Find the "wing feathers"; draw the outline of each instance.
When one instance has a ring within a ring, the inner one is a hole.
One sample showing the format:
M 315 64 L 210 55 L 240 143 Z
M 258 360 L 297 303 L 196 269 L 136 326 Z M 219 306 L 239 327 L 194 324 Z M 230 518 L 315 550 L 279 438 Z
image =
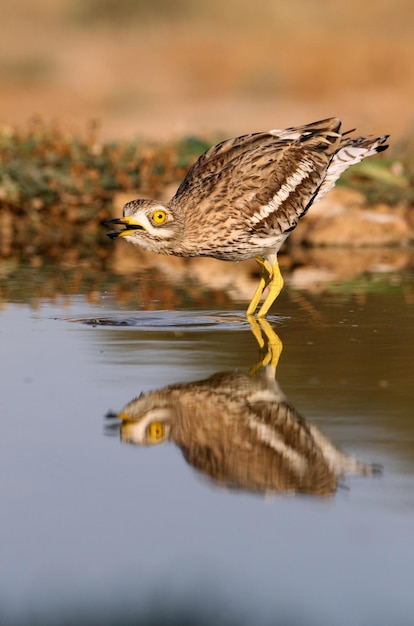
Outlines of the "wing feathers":
M 238 229 L 246 228 L 252 233 L 287 232 L 295 227 L 298 219 L 306 212 L 313 202 L 329 191 L 346 168 L 368 156 L 385 149 L 387 136 L 377 138 L 349 137 L 349 133 L 341 133 L 341 122 L 336 117 L 302 126 L 246 135 L 224 141 L 205 152 L 191 168 L 170 202 L 170 206 L 179 206 L 180 211 L 191 213 L 197 221 L 220 220 L 221 213 L 230 231 L 233 220 Z

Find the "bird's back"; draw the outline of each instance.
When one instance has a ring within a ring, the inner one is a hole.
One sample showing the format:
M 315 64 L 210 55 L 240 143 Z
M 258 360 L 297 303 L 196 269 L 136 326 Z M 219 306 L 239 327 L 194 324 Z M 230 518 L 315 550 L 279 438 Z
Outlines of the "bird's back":
M 244 182 L 259 182 L 258 174 L 264 169 L 275 171 L 281 186 L 284 179 L 295 172 L 295 166 L 305 154 L 312 152 L 314 160 L 314 169 L 323 174 L 330 160 L 341 144 L 340 121 L 336 117 L 322 121 L 284 130 L 273 130 L 245 135 L 223 141 L 206 151 L 193 165 L 179 187 L 173 199 L 172 203 L 185 202 L 189 196 L 197 195 L 199 200 L 209 196 L 213 189 L 232 180 L 240 188 L 244 188 Z
M 353 138 L 341 134 L 341 122 L 336 117 L 301 126 L 246 135 L 224 141 L 206 151 L 191 168 L 168 205 L 182 215 L 186 226 L 184 256 L 203 255 L 230 260 L 239 260 L 277 250 L 315 200 L 327 192 L 347 167 L 367 156 L 384 148 L 385 137 L 375 139 Z
M 182 249 L 185 256 L 203 255 L 230 260 L 240 260 L 265 253 L 269 249 L 278 249 L 299 218 L 308 207 L 324 179 L 329 165 L 341 142 L 340 121 L 335 118 L 295 128 L 256 133 L 224 141 L 204 153 L 192 167 L 178 189 L 169 206 L 184 217 L 185 228 Z

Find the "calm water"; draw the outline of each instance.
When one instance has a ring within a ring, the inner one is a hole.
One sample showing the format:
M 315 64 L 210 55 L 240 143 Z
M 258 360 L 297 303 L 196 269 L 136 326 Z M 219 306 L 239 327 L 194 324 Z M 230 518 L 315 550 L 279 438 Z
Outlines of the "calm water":
M 414 624 L 414 276 L 407 273 L 394 282 L 386 278 L 354 293 L 338 288 L 313 297 L 284 289 L 269 320 L 284 346 L 275 374 L 270 366 L 248 371 L 264 357 L 243 313 L 244 303 L 227 310 L 141 311 L 117 304 L 110 284 L 92 297 L 81 294 L 32 301 L 31 306 L 9 297 L 0 312 L 1 394 L 2 419 L 0 491 L 0 621 L 7 623 L 81 623 L 80 615 L 98 623 L 121 623 L 120 616 L 164 615 L 162 623 L 172 623 L 181 614 L 208 615 L 208 623 L 333 625 Z M 40 278 L 34 271 L 14 280 L 18 294 L 29 290 Z M 278 338 L 259 329 L 259 338 L 270 339 L 269 359 L 277 360 Z M 145 411 L 130 402 L 142 393 Z M 123 411 L 124 422 L 105 417 Z M 354 468 L 356 475 L 341 475 Z

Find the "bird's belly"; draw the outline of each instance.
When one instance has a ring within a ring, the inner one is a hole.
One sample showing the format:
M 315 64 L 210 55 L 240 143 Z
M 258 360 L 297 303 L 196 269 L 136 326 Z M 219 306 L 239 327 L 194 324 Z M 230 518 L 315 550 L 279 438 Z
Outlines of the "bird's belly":
M 228 242 L 223 246 L 218 245 L 215 247 L 210 246 L 208 250 L 205 251 L 200 248 L 195 256 L 207 256 L 226 261 L 240 261 L 250 259 L 259 256 L 266 256 L 271 253 L 276 254 L 286 239 L 289 233 L 281 234 L 269 236 L 261 236 L 255 235 L 250 237 L 248 241 L 240 241 Z

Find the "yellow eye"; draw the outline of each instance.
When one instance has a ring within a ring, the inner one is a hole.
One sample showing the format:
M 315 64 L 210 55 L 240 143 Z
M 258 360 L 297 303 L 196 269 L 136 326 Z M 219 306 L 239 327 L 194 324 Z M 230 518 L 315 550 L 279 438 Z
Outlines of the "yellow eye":
M 167 217 L 167 215 L 165 211 L 161 210 L 156 210 L 152 215 L 152 221 L 156 224 L 162 224 L 166 221 Z
M 162 422 L 154 421 L 149 425 L 148 430 L 148 435 L 151 441 L 154 442 L 159 442 L 164 436 L 164 426 Z

